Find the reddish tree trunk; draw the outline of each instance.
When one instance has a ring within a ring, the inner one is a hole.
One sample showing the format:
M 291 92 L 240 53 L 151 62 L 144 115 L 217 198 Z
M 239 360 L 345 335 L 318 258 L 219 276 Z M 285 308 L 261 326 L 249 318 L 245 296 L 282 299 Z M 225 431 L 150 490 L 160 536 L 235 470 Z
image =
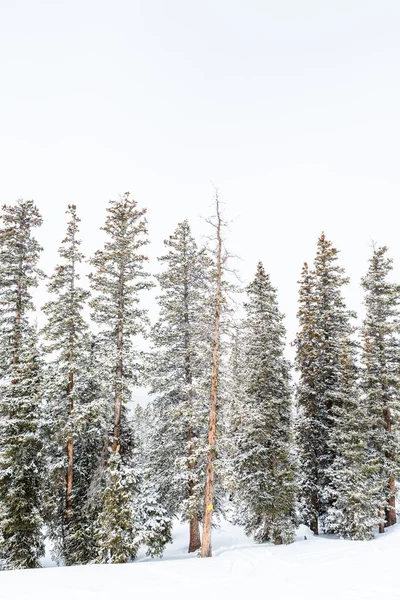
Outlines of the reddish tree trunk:
M 397 518 L 396 511 L 395 488 L 395 481 L 393 477 L 389 479 L 389 489 L 390 495 L 388 503 L 390 507 L 386 509 L 386 522 L 387 526 L 391 526 L 397 523 Z
M 215 448 L 217 409 L 218 376 L 219 358 L 219 348 L 221 305 L 222 260 L 222 251 L 221 218 L 219 209 L 218 194 L 216 200 L 217 224 L 217 273 L 215 303 L 215 318 L 212 361 L 211 384 L 210 405 L 209 428 L 208 442 L 209 446 L 208 458 L 206 470 L 206 478 L 204 504 L 203 533 L 202 539 L 201 554 L 202 557 L 212 557 L 211 535 L 213 507 L 214 485 L 214 470 Z
M 379 508 L 378 513 L 379 521 L 380 519 L 379 526 L 379 532 L 380 534 L 384 533 L 385 529 L 385 527 L 384 523 L 382 519 L 382 510 L 383 509 Z
M 393 477 L 390 477 L 388 483 L 389 499 L 388 501 L 389 507 L 385 509 L 385 515 L 386 525 L 389 526 L 396 524 L 397 520 L 396 510 L 396 506 L 395 491 L 396 493 L 395 485 L 395 481 Z M 391 417 L 390 408 L 388 407 L 385 411 L 385 425 L 386 429 L 390 434 L 391 430 Z

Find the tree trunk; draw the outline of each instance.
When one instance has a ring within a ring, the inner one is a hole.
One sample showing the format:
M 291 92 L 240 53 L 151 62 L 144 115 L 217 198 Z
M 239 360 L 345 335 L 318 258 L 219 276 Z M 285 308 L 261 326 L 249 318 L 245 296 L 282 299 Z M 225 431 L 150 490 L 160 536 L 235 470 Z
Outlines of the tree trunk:
M 312 505 L 315 511 L 316 511 L 316 515 L 314 519 L 310 525 L 310 529 L 312 530 L 314 535 L 319 535 L 318 512 L 319 514 L 318 499 L 316 493 L 312 498 Z
M 201 557 L 212 557 L 211 533 L 214 489 L 214 469 L 217 405 L 218 380 L 219 362 L 219 348 L 221 305 L 222 258 L 222 248 L 221 219 L 219 207 L 218 194 L 216 195 L 217 231 L 217 273 L 215 303 L 215 318 L 212 363 L 210 405 L 209 428 L 208 442 L 209 447 L 206 471 L 206 478 L 204 504 L 203 531 L 201 551 Z
M 119 305 L 120 313 L 118 319 L 117 344 L 117 355 L 116 376 L 115 399 L 114 419 L 113 436 L 113 442 L 112 449 L 114 453 L 119 453 L 120 445 L 120 428 L 122 408 L 122 393 L 123 361 L 122 353 L 123 351 L 123 319 L 124 297 L 124 277 L 123 266 L 121 266 L 121 271 L 119 281 Z
M 185 333 L 184 337 L 185 355 L 185 381 L 188 386 L 192 386 L 192 378 L 190 346 L 189 321 L 189 301 L 188 278 L 187 269 L 185 269 L 184 292 L 184 321 Z M 189 540 L 188 553 L 196 552 L 201 546 L 201 540 L 198 516 L 196 514 L 191 517 L 189 524 Z M 193 471 L 195 466 L 192 459 L 193 451 L 192 445 L 191 443 L 194 437 L 193 431 L 190 429 L 188 436 L 188 467 L 189 471 Z M 193 495 L 193 483 L 190 479 L 188 492 L 189 498 Z M 192 390 L 189 394 L 189 401 L 192 405 Z
M 20 260 L 19 269 L 20 277 L 17 284 L 17 289 L 16 310 L 15 315 L 14 338 L 14 349 L 12 358 L 12 362 L 15 366 L 19 361 L 19 357 L 21 349 L 21 325 L 22 303 L 22 290 L 20 280 L 22 276 L 22 263 Z
M 396 524 L 397 520 L 396 510 L 395 487 L 395 480 L 392 476 L 389 480 L 389 491 L 390 495 L 388 503 L 389 505 L 385 512 L 386 520 L 386 525 L 389 526 Z
M 318 519 L 316 516 L 315 518 L 312 523 L 311 522 L 310 528 L 313 532 L 314 535 L 319 535 Z
M 194 552 L 201 547 L 201 543 L 200 530 L 198 516 L 194 515 L 190 520 L 190 524 L 189 525 L 190 531 L 189 544 L 188 553 Z
M 66 509 L 65 513 L 66 525 L 68 527 L 72 512 L 73 469 L 74 452 L 73 441 L 73 432 L 71 429 L 67 442 L 67 464 L 66 487 Z M 69 405 L 68 414 L 71 418 L 74 408 L 74 400 L 72 394 L 74 386 L 74 373 L 73 369 L 74 349 L 74 325 L 71 326 L 69 333 L 69 349 L 68 364 L 69 370 L 68 377 L 67 396 L 69 400 Z M 70 297 L 71 309 L 73 312 L 75 296 L 75 256 L 73 253 L 72 260 L 72 274 L 70 284 Z M 73 237 L 73 247 L 75 250 L 75 237 Z
M 389 478 L 388 486 L 389 498 L 388 502 L 389 506 L 385 510 L 385 515 L 386 525 L 390 526 L 394 525 L 397 521 L 396 511 L 395 486 L 395 481 L 393 477 Z M 389 434 L 391 432 L 391 414 L 390 409 L 388 406 L 385 410 L 385 427 Z
M 378 511 L 378 516 L 380 520 L 379 525 L 379 532 L 380 534 L 384 533 L 385 529 L 385 527 L 384 523 L 382 519 L 382 510 L 380 507 Z
M 73 477 L 73 437 L 71 432 L 68 438 L 67 443 L 67 464 L 66 487 L 66 513 L 65 511 L 66 524 L 68 525 L 71 517 L 72 509 L 72 499 Z M 74 383 L 74 379 L 73 372 L 69 372 L 69 379 L 67 391 L 68 397 L 70 398 L 69 415 L 71 415 L 74 407 L 74 403 L 73 398 L 70 397 L 72 392 Z
M 189 541 L 188 554 L 197 550 L 201 547 L 201 541 L 199 523 L 197 513 L 191 517 L 189 524 Z M 193 432 L 191 431 L 188 436 L 189 446 L 189 451 L 188 455 L 189 459 L 189 463 L 188 466 L 189 470 L 194 470 L 194 465 L 190 459 L 193 453 L 190 442 L 193 438 Z M 193 483 L 190 479 L 188 492 L 189 498 L 193 495 Z

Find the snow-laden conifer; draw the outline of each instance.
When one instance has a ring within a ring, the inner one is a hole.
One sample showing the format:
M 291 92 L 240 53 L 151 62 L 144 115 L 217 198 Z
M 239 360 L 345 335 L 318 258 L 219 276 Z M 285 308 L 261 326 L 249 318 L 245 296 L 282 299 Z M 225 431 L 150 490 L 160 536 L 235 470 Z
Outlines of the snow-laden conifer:
M 389 279 L 393 266 L 393 261 L 387 255 L 387 247 L 375 247 L 369 263 L 369 270 L 361 282 L 365 292 L 364 302 L 366 313 L 362 328 L 363 350 L 362 360 L 363 366 L 362 388 L 365 395 L 365 401 L 368 412 L 371 417 L 371 449 L 370 460 L 375 468 L 374 482 L 377 487 L 376 505 L 380 515 L 380 528 L 382 532 L 385 524 L 389 526 L 396 523 L 395 480 L 399 473 L 400 448 L 398 427 L 400 410 L 400 359 L 398 333 L 399 325 L 400 286 Z
M 48 289 L 52 299 L 42 308 L 48 319 L 43 331 L 45 342 L 45 349 L 50 356 L 47 372 L 45 393 L 46 405 L 46 428 L 48 435 L 48 466 L 50 475 L 47 487 L 47 503 L 46 509 L 50 535 L 55 546 L 55 555 L 66 564 L 73 564 L 77 558 L 73 556 L 73 541 L 74 531 L 80 531 L 83 526 L 79 521 L 80 506 L 74 506 L 82 492 L 77 484 L 89 486 L 88 473 L 76 474 L 76 463 L 81 470 L 86 457 L 78 456 L 76 452 L 80 437 L 84 435 L 82 428 L 86 407 L 82 398 L 86 385 L 89 338 L 89 329 L 82 313 L 90 293 L 79 285 L 79 265 L 84 258 L 80 250 L 79 223 L 75 205 L 69 205 L 67 212 L 69 218 L 66 235 L 59 249 L 60 264 L 56 266 L 54 274 L 49 278 Z
M 294 538 L 294 508 L 295 504 L 294 465 L 292 457 L 292 416 L 290 374 L 290 364 L 284 356 L 285 332 L 283 317 L 279 311 L 275 290 L 260 261 L 254 280 L 247 288 L 246 316 L 244 326 L 244 345 L 245 365 L 242 371 L 246 393 L 240 413 L 240 420 L 236 435 L 236 456 L 233 467 L 237 482 L 236 500 L 238 507 L 237 520 L 258 542 L 291 543 Z
M 222 411 L 222 419 L 224 431 L 223 439 L 224 479 L 225 486 L 231 501 L 238 497 L 236 470 L 235 472 L 235 462 L 237 455 L 237 437 L 241 430 L 245 419 L 245 410 L 247 393 L 246 386 L 246 367 L 245 344 L 245 333 L 242 319 L 236 319 L 232 324 L 231 330 L 228 339 L 228 353 L 226 365 L 225 388 L 226 400 L 223 404 Z
M 303 266 L 300 282 L 298 319 L 299 323 L 299 330 L 295 341 L 296 349 L 296 369 L 299 373 L 299 378 L 296 387 L 296 407 L 297 411 L 295 432 L 298 451 L 299 470 L 297 483 L 300 513 L 303 520 L 314 532 L 318 534 L 319 502 L 320 491 L 319 460 L 324 443 L 319 427 L 320 413 L 316 386 L 318 359 L 318 349 L 316 341 L 316 304 L 314 292 L 314 275 L 306 262 Z
M 371 419 L 360 390 L 360 382 L 355 343 L 347 339 L 343 344 L 341 355 L 341 373 L 336 401 L 332 408 L 333 428 L 329 438 L 329 445 L 334 457 L 329 473 L 329 488 L 328 492 L 332 502 L 328 509 L 325 525 L 328 530 L 338 534 L 342 537 L 357 540 L 367 540 L 372 538 L 374 529 L 379 524 L 375 501 L 376 492 L 373 476 L 375 469 L 370 460 L 370 447 Z
M 135 345 L 137 336 L 145 332 L 147 324 L 146 310 L 140 306 L 140 293 L 152 286 L 144 269 L 147 258 L 141 251 L 148 242 L 145 209 L 139 209 L 135 200 L 127 193 L 117 201 L 110 201 L 106 221 L 103 228 L 106 238 L 103 250 L 96 252 L 91 262 L 94 269 L 90 276 L 91 285 L 94 296 L 91 302 L 92 318 L 99 327 L 99 340 L 102 365 L 102 382 L 110 405 L 109 442 L 105 474 L 105 488 L 103 494 L 103 505 L 97 520 L 98 559 L 107 562 L 125 562 L 135 557 L 138 547 L 137 534 L 134 523 L 134 498 L 137 487 L 137 474 L 133 463 L 134 447 L 133 433 L 128 419 L 127 404 L 131 398 L 132 388 L 138 382 L 138 351 Z
M 154 398 L 155 424 L 152 436 L 154 450 L 153 455 L 153 475 L 157 480 L 162 500 L 170 517 L 178 516 L 190 522 L 189 552 L 197 550 L 200 545 L 199 521 L 203 495 L 205 460 L 207 448 L 207 405 L 209 389 L 209 366 L 211 358 L 210 327 L 211 316 L 210 305 L 210 260 L 204 249 L 199 249 L 191 233 L 189 223 L 185 221 L 178 225 L 173 234 L 165 242 L 167 253 L 158 259 L 166 268 L 157 277 L 161 291 L 158 300 L 160 311 L 159 318 L 152 329 L 152 348 L 149 380 Z
M 43 544 L 40 493 L 41 481 L 43 477 L 42 460 L 42 444 L 39 432 L 41 383 L 41 367 L 35 330 L 30 323 L 30 313 L 33 309 L 32 292 L 42 274 L 38 267 L 41 248 L 32 234 L 32 229 L 42 224 L 41 215 L 32 201 L 19 200 L 14 206 L 3 206 L 2 220 L 3 225 L 0 231 L 0 321 L 1 327 L 0 438 L 0 558 L 3 569 L 40 567 L 39 559 L 43 552 Z
M 159 481 L 159 475 L 155 470 L 155 455 L 161 450 L 154 447 L 157 437 L 158 420 L 153 402 L 149 402 L 144 409 L 140 404 L 135 407 L 133 419 L 133 426 L 135 434 L 135 461 L 138 466 L 136 470 L 138 474 L 137 491 L 134 501 L 136 508 L 135 514 L 137 526 L 139 544 L 146 546 L 146 554 L 153 557 L 162 556 L 166 544 L 172 541 L 172 518 L 168 511 L 165 501 L 161 496 L 162 487 Z
M 309 272 L 307 266 L 303 269 L 300 293 L 300 306 L 298 315 L 300 327 L 296 340 L 297 351 L 296 367 L 300 374 L 296 395 L 298 411 L 297 427 L 299 450 L 300 480 L 299 488 L 301 512 L 305 522 L 317 534 L 319 521 L 323 524 L 328 508 L 332 503 L 330 481 L 330 469 L 335 455 L 329 444 L 329 440 L 334 427 L 333 408 L 338 397 L 342 366 L 340 357 L 343 342 L 352 333 L 351 318 L 355 315 L 346 308 L 342 289 L 349 281 L 344 274 L 344 270 L 338 263 L 338 252 L 322 233 L 318 241 L 317 251 L 313 270 Z

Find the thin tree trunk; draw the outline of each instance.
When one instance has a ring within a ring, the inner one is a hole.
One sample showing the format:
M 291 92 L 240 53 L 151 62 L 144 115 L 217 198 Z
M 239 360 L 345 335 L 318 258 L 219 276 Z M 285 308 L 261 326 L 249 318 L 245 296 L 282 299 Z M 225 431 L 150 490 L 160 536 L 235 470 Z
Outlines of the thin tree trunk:
M 13 365 L 18 364 L 19 360 L 19 356 L 21 348 L 21 325 L 22 303 L 22 293 L 21 284 L 19 278 L 17 286 L 17 290 L 16 309 L 15 316 L 14 339 L 14 350 L 12 360 Z M 19 269 L 20 271 L 20 278 L 22 275 L 22 262 L 20 261 Z
M 117 355 L 116 376 L 115 399 L 114 421 L 113 436 L 113 442 L 112 449 L 115 454 L 119 453 L 120 445 L 120 430 L 122 407 L 122 388 L 123 366 L 123 359 L 122 355 L 123 349 L 123 321 L 124 291 L 123 287 L 124 277 L 123 266 L 122 264 L 119 282 L 119 304 L 120 312 L 118 320 L 117 343 Z
M 212 361 L 211 384 L 210 407 L 208 445 L 209 443 L 208 459 L 206 469 L 206 478 L 204 504 L 203 531 L 201 551 L 201 557 L 212 557 L 211 535 L 213 507 L 214 485 L 214 470 L 215 448 L 217 409 L 218 378 L 219 366 L 219 349 L 221 305 L 222 260 L 222 248 L 221 219 L 219 207 L 218 193 L 216 199 L 217 227 L 217 273 L 215 303 L 215 318 Z
M 189 542 L 188 553 L 194 552 L 201 547 L 201 541 L 199 523 L 197 512 L 190 518 L 189 527 Z M 193 470 L 194 466 L 190 458 L 193 453 L 192 448 L 190 443 L 193 438 L 193 432 L 191 431 L 188 438 L 189 444 L 189 464 L 188 466 L 189 470 Z M 193 483 L 190 479 L 189 484 L 189 489 L 188 493 L 189 497 L 193 496 Z
M 385 509 L 386 526 L 390 526 L 396 524 L 397 520 L 396 510 L 395 487 L 395 479 L 391 476 L 388 483 L 389 499 L 388 503 L 389 507 Z M 390 434 L 391 430 L 391 417 L 390 408 L 388 407 L 385 411 L 385 425 L 386 429 Z
M 67 463 L 66 486 L 66 509 L 65 513 L 66 525 L 68 526 L 71 518 L 72 510 L 73 471 L 74 463 L 73 431 L 70 431 L 67 441 Z M 74 399 L 72 394 L 74 386 L 74 373 L 73 369 L 74 349 L 74 325 L 73 323 L 69 333 L 69 355 L 68 359 L 69 365 L 67 395 L 69 402 L 69 407 L 68 411 L 69 417 L 71 417 L 74 409 Z M 70 283 L 70 292 L 71 312 L 74 308 L 75 294 L 75 255 L 73 250 L 72 261 L 72 273 Z M 75 237 L 73 237 L 73 249 L 75 248 Z
M 397 519 L 396 510 L 395 487 L 395 480 L 392 476 L 389 480 L 389 491 L 390 495 L 388 503 L 390 507 L 386 509 L 386 520 L 387 526 L 391 526 L 397 523 Z
M 314 535 L 318 535 L 319 533 L 319 527 L 318 518 L 319 510 L 317 494 L 315 492 L 312 497 L 312 505 L 315 511 L 316 511 L 316 515 L 314 519 L 311 523 L 310 525 L 310 529 L 312 530 Z
M 379 525 L 379 532 L 380 534 L 384 533 L 385 529 L 385 526 L 383 521 L 382 520 L 382 510 L 380 507 L 378 511 L 378 516 L 380 520 Z
M 72 511 L 72 499 L 73 477 L 73 437 L 71 433 L 67 441 L 67 464 L 66 487 L 66 511 L 65 515 L 66 519 L 66 523 L 68 524 L 70 520 Z M 69 379 L 67 391 L 68 397 L 70 398 L 69 415 L 73 412 L 74 404 L 73 397 L 71 397 L 72 389 L 73 391 L 74 379 L 73 372 L 69 372 Z
M 185 333 L 184 337 L 185 357 L 185 378 L 186 384 L 190 386 L 192 383 L 191 358 L 190 349 L 189 316 L 189 301 L 188 278 L 187 268 L 185 270 L 184 289 L 183 293 L 184 307 L 184 323 Z M 198 517 L 196 512 L 190 519 L 189 524 L 189 540 L 188 553 L 194 552 L 200 548 L 201 544 L 200 530 Z M 190 429 L 187 440 L 188 444 L 188 469 L 193 471 L 194 467 L 192 459 L 193 451 L 191 443 L 194 437 L 193 431 Z M 189 479 L 188 493 L 189 499 L 193 494 L 193 483 L 191 479 Z M 192 395 L 190 392 L 189 397 L 189 402 L 192 402 Z
M 192 384 L 191 356 L 190 351 L 189 316 L 189 301 L 188 278 L 187 269 L 185 270 L 184 291 L 184 316 L 185 334 L 184 338 L 185 352 L 185 378 L 187 386 Z M 197 513 L 190 518 L 189 527 L 189 539 L 188 554 L 197 551 L 201 546 L 201 542 L 199 522 Z M 193 472 L 194 466 L 192 458 L 193 453 L 192 442 L 194 435 L 192 430 L 190 429 L 188 436 L 188 469 Z M 188 492 L 189 498 L 193 496 L 193 483 L 190 478 Z M 189 394 L 189 402 L 192 402 L 192 393 Z

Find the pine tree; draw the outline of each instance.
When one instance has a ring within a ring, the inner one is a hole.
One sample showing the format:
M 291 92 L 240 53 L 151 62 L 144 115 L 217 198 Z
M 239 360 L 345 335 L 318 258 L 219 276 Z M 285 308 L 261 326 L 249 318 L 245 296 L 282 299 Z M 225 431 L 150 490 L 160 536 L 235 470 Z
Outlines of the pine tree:
M 0 557 L 4 569 L 40 567 L 40 557 L 44 551 L 40 510 L 40 491 L 43 474 L 41 457 L 42 447 L 39 431 L 41 381 L 41 365 L 38 353 L 36 334 L 29 320 L 33 305 L 31 291 L 43 274 L 38 268 L 41 247 L 32 235 L 32 229 L 41 225 L 42 221 L 41 215 L 32 201 L 18 200 L 15 206 L 3 206 L 3 227 L 0 231 L 0 249 L 1 357 L 0 418 Z
M 297 348 L 296 367 L 300 372 L 300 381 L 296 392 L 298 411 L 297 427 L 300 459 L 300 502 L 304 521 L 318 534 L 318 521 L 324 522 L 328 508 L 333 503 L 329 493 L 331 488 L 329 474 L 335 456 L 328 442 L 334 428 L 333 411 L 337 398 L 341 375 L 341 349 L 344 341 L 353 331 L 350 320 L 355 315 L 347 309 L 343 298 L 342 289 L 349 281 L 344 275 L 344 269 L 337 264 L 338 252 L 322 233 L 318 241 L 318 247 L 313 270 L 310 274 L 306 266 L 303 270 L 300 295 L 300 308 L 299 312 L 300 330 L 295 341 Z
M 154 443 L 158 436 L 154 434 L 159 425 L 153 402 L 149 402 L 144 409 L 139 405 L 135 406 L 133 421 L 135 436 L 135 463 L 141 466 L 137 467 L 138 476 L 138 489 L 134 499 L 138 508 L 137 513 L 136 525 L 140 544 L 147 546 L 147 555 L 153 557 L 162 556 L 166 544 L 172 541 L 172 520 L 165 506 L 165 499 L 161 499 L 159 475 L 154 468 L 154 454 Z
M 378 491 L 376 497 L 376 505 L 380 515 L 380 531 L 383 532 L 385 522 L 388 527 L 396 523 L 395 480 L 399 473 L 399 461 L 398 416 L 400 408 L 400 356 L 398 339 L 400 292 L 400 287 L 388 279 L 393 267 L 392 261 L 387 255 L 387 247 L 375 247 L 369 263 L 369 271 L 361 282 L 365 292 L 364 301 L 366 312 L 362 330 L 363 340 L 363 379 L 362 383 L 367 409 L 372 419 L 370 462 L 375 466 L 374 481 Z
M 229 347 L 228 358 L 226 368 L 226 395 L 227 401 L 223 404 L 221 416 L 224 428 L 223 443 L 224 443 L 225 477 L 225 486 L 231 501 L 238 498 L 236 466 L 235 462 L 237 455 L 237 438 L 243 427 L 245 420 L 245 411 L 247 394 L 246 383 L 246 370 L 247 366 L 245 352 L 245 333 L 242 319 L 237 319 L 233 322 L 229 337 Z
M 298 485 L 301 517 L 314 533 L 318 534 L 319 502 L 320 489 L 319 482 L 319 463 L 318 458 L 322 453 L 324 441 L 321 435 L 319 424 L 319 406 L 316 388 L 318 353 L 315 325 L 316 321 L 316 304 L 314 290 L 314 274 L 310 272 L 307 262 L 303 267 L 300 282 L 298 319 L 300 328 L 295 341 L 296 349 L 296 368 L 299 373 L 299 379 L 296 389 L 297 418 L 296 423 L 296 439 L 299 452 L 299 461 L 300 465 Z
M 56 552 L 66 565 L 73 564 L 72 555 L 72 542 L 73 532 L 82 529 L 78 519 L 79 507 L 75 509 L 73 499 L 78 491 L 75 487 L 76 444 L 78 437 L 78 420 L 83 418 L 82 397 L 86 375 L 88 344 L 88 327 L 82 314 L 89 296 L 89 292 L 80 287 L 78 267 L 84 257 L 80 251 L 79 222 L 75 205 L 69 205 L 66 214 L 70 217 L 66 235 L 59 250 L 61 260 L 48 284 L 48 291 L 54 298 L 42 308 L 48 319 L 43 331 L 46 342 L 46 350 L 52 357 L 47 372 L 46 390 L 49 439 L 51 481 L 52 485 L 48 487 L 48 505 L 50 533 L 56 548 Z M 80 456 L 78 463 L 83 462 Z
M 374 500 L 375 491 L 373 482 L 374 466 L 370 460 L 369 447 L 371 420 L 360 392 L 359 374 L 356 359 L 356 350 L 354 341 L 346 340 L 343 345 L 341 356 L 341 374 L 337 399 L 333 408 L 333 417 L 334 427 L 330 436 L 329 443 L 334 459 L 329 472 L 330 488 L 329 493 L 333 502 L 328 508 L 326 523 L 328 529 L 342 537 L 357 540 L 367 540 L 372 538 L 374 527 L 378 525 L 377 513 Z
M 159 318 L 152 330 L 152 350 L 149 380 L 156 417 L 153 435 L 153 471 L 158 483 L 163 504 L 171 517 L 179 515 L 190 523 L 189 553 L 200 548 L 199 521 L 204 483 L 207 425 L 207 393 L 209 377 L 210 349 L 210 324 L 211 320 L 210 301 L 210 260 L 203 248 L 199 250 L 191 232 L 188 222 L 184 221 L 178 225 L 173 235 L 164 242 L 168 252 L 158 260 L 167 268 L 157 277 L 161 290 L 158 300 L 160 308 Z
M 245 367 L 243 371 L 246 394 L 241 411 L 241 423 L 236 435 L 237 449 L 233 469 L 237 479 L 238 521 L 259 542 L 271 541 L 276 544 L 293 542 L 294 536 L 294 508 L 295 504 L 294 465 L 292 457 L 292 419 L 290 373 L 290 363 L 284 358 L 285 332 L 282 316 L 279 312 L 275 290 L 260 261 L 254 280 L 247 288 L 248 300 L 245 305 L 246 315 L 244 326 L 244 345 Z
M 139 306 L 140 293 L 152 286 L 143 267 L 148 258 L 141 253 L 143 246 L 148 244 L 145 211 L 137 208 L 137 202 L 127 193 L 117 201 L 110 201 L 106 222 L 103 229 L 107 236 L 103 251 L 96 252 L 91 262 L 95 270 L 90 276 L 92 289 L 95 295 L 91 302 L 93 320 L 100 326 L 99 337 L 103 367 L 103 385 L 107 387 L 107 396 L 113 408 L 113 418 L 109 452 L 106 464 L 105 483 L 103 506 L 98 518 L 97 533 L 100 560 L 108 562 L 125 562 L 135 557 L 137 550 L 137 533 L 134 528 L 134 512 L 132 504 L 137 482 L 133 462 L 134 443 L 132 430 L 128 421 L 126 406 L 131 396 L 131 389 L 138 381 L 138 353 L 134 345 L 138 335 L 145 332 L 147 323 L 146 311 Z
M 84 564 L 95 561 L 98 555 L 98 550 L 96 540 L 96 520 L 102 505 L 102 499 L 105 482 L 105 468 L 107 457 L 108 435 L 108 428 L 110 413 L 107 398 L 101 378 L 102 372 L 102 364 L 98 341 L 95 335 L 90 335 L 89 351 L 82 355 L 83 360 L 82 379 L 79 392 L 79 411 L 76 415 L 75 461 L 73 494 L 74 514 L 69 529 L 69 560 L 71 564 Z

